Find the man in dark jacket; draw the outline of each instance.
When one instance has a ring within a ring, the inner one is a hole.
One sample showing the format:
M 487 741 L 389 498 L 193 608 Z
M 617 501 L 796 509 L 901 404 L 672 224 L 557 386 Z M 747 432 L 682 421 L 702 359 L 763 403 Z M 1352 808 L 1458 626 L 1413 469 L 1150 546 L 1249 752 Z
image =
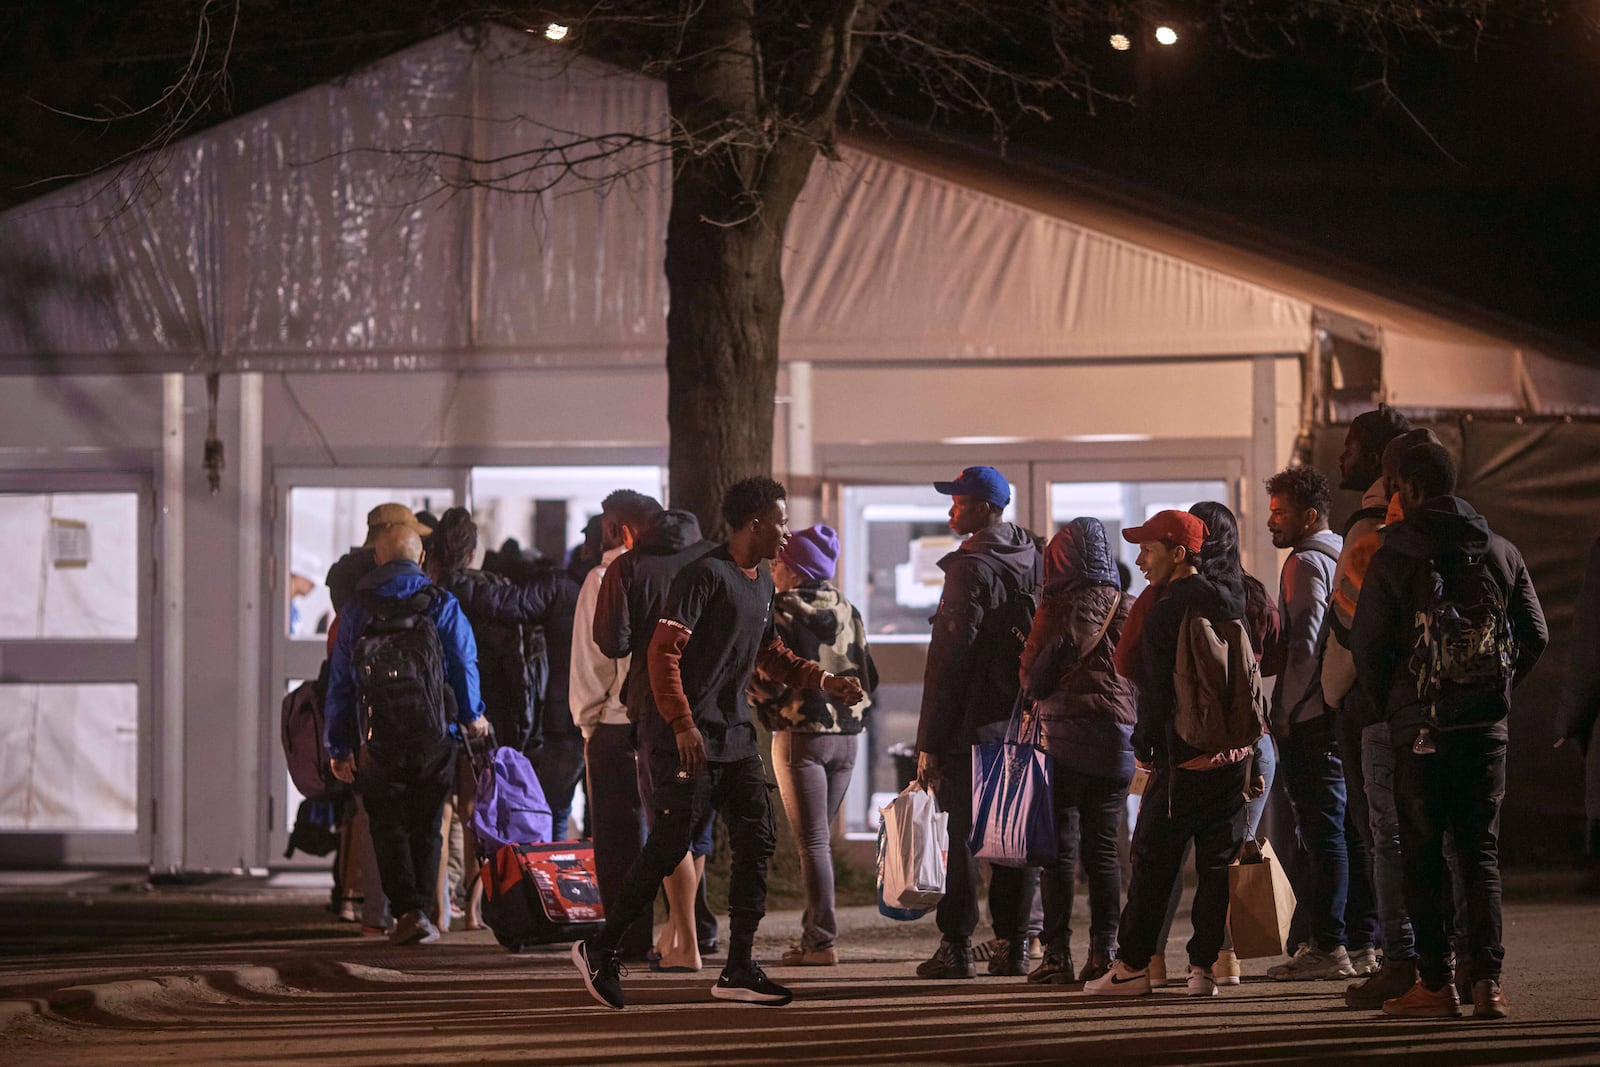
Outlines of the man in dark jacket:
M 1452 1017 L 1459 1014 L 1459 998 L 1449 967 L 1448 883 L 1441 839 L 1451 833 L 1465 880 L 1475 1017 L 1498 1018 L 1507 1012 L 1499 984 L 1503 961 L 1498 826 L 1505 785 L 1507 723 L 1512 688 L 1535 664 L 1548 642 L 1545 620 L 1524 561 L 1515 547 L 1494 533 L 1468 503 L 1453 495 L 1456 468 L 1448 452 L 1438 445 L 1421 445 L 1408 450 L 1399 460 L 1399 497 L 1406 518 L 1391 527 L 1368 567 L 1350 638 L 1358 682 L 1389 721 L 1396 760 L 1396 798 L 1399 807 L 1407 905 L 1414 925 L 1419 979 L 1409 992 L 1385 1002 L 1384 1013 L 1406 1017 Z M 1516 654 L 1500 680 L 1454 689 L 1436 699 L 1418 686 L 1427 648 L 1418 619 L 1437 597 L 1428 593 L 1437 574 L 1446 599 L 1483 586 L 1471 576 L 1486 573 L 1497 588 Z
M 358 583 L 357 592 L 340 611 L 339 633 L 331 656 L 325 711 L 325 737 L 334 774 L 342 781 L 355 783 L 366 809 L 383 888 L 398 918 L 389 937 L 394 944 L 429 943 L 439 937 L 425 910 L 436 888 L 441 845 L 440 820 L 443 802 L 454 780 L 456 750 L 450 735 L 482 736 L 487 730 L 478 684 L 476 647 L 472 632 L 455 599 L 433 586 L 421 569 L 422 542 L 412 528 L 394 523 L 378 534 L 374 548 L 377 567 Z M 358 673 L 357 653 L 373 614 L 395 602 L 423 598 L 442 653 L 444 679 L 453 698 L 442 711 L 455 711 L 455 721 L 430 744 L 401 751 L 377 752 L 378 742 L 366 736 L 367 724 L 359 721 L 362 707 L 370 707 Z
M 946 577 L 928 651 L 917 736 L 918 780 L 933 790 L 941 810 L 948 813 L 949 846 L 946 891 L 936 910 L 942 942 L 933 956 L 917 968 L 923 978 L 969 978 L 977 976 L 971 938 L 978 920 L 978 872 L 968 844 L 972 819 L 971 745 L 1000 737 L 1013 709 L 1022 642 L 1007 626 L 1007 604 L 1038 591 L 1041 567 L 1039 550 L 1032 534 L 1002 517 L 1010 498 L 1010 484 L 995 467 L 967 467 L 954 481 L 933 483 L 937 492 L 954 497 L 948 522 L 953 532 L 968 539 L 938 562 Z M 991 973 L 1026 974 L 1028 958 L 1020 901 L 990 900 L 998 935 L 1005 943 L 1006 960 L 991 960 Z
M 602 580 L 591 633 L 602 655 L 616 659 L 631 657 L 624 687 L 624 701 L 636 732 L 635 745 L 639 754 L 647 754 L 655 740 L 664 739 L 665 730 L 651 691 L 646 652 L 673 581 L 686 565 L 718 547 L 702 537 L 698 519 L 692 512 L 676 509 L 658 510 L 622 520 L 620 534 L 632 547 L 614 560 Z M 677 873 L 667 880 L 686 879 L 694 885 L 695 938 L 700 954 L 717 949 L 718 925 L 707 901 L 702 867 L 712 848 L 712 826 L 709 820 L 698 828 L 691 848 L 690 870 Z M 654 785 L 649 758 L 636 759 L 636 782 L 641 806 L 648 816 L 653 810 Z M 686 945 L 678 945 L 678 955 L 672 955 L 670 941 L 659 946 L 669 966 L 695 966 L 697 961 Z M 684 897 L 674 884 L 667 885 L 669 904 Z
M 1169 510 L 1156 513 L 1143 525 L 1122 531 L 1125 539 L 1140 546 L 1138 564 L 1153 587 L 1144 594 L 1153 599 L 1138 630 L 1135 648 L 1118 651 L 1135 653 L 1139 690 L 1137 718 L 1131 739 L 1136 759 L 1152 771 L 1144 792 L 1132 843 L 1132 877 L 1119 925 L 1117 959 L 1105 975 L 1085 984 L 1084 992 L 1093 995 L 1142 995 L 1150 993 L 1149 962 L 1155 951 L 1186 846 L 1193 840 L 1197 879 L 1192 918 L 1194 934 L 1187 946 L 1189 972 L 1186 987 L 1192 997 L 1218 994 L 1213 968 L 1223 944 L 1228 903 L 1228 868 L 1243 841 L 1245 795 L 1250 748 L 1220 752 L 1200 752 L 1176 733 L 1178 649 L 1189 614 L 1202 616 L 1216 626 L 1245 619 L 1246 597 L 1242 574 L 1230 579 L 1200 574 L 1195 566 L 1209 528 L 1193 513 Z

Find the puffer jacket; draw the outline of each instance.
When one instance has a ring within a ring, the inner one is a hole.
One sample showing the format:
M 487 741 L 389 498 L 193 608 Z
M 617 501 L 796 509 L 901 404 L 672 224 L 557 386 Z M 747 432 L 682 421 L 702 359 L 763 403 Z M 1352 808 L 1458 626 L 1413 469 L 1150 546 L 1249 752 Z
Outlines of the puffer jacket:
M 818 663 L 831 674 L 858 678 L 867 694 L 856 706 L 846 705 L 820 690 L 797 690 L 766 678 L 760 671 L 751 679 L 750 698 L 764 727 L 770 731 L 789 730 L 801 733 L 859 734 L 863 729 L 879 677 L 867 646 L 864 624 L 859 614 L 830 583 L 808 583 L 775 595 L 772 616 L 778 634 L 795 655 Z
M 1133 683 L 1115 672 L 1112 657 L 1132 605 L 1132 598 L 1120 594 L 1115 560 L 1103 525 L 1094 518 L 1077 518 L 1062 528 L 1047 546 L 1044 558 L 1045 583 L 1042 601 L 1020 659 L 1021 682 L 1039 721 L 1040 743 L 1060 766 L 1076 772 L 1125 782 L 1132 777 L 1134 762 L 1130 738 L 1137 714 L 1137 695 Z

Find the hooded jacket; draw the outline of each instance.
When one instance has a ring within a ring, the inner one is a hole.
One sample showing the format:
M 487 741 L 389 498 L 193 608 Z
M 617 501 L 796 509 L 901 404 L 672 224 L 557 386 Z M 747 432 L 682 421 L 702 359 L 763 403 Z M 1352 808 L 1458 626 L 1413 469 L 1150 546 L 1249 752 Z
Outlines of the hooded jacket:
M 1294 545 L 1281 570 L 1278 601 L 1282 640 L 1283 663 L 1272 692 L 1271 711 L 1274 733 L 1281 737 L 1294 725 L 1322 718 L 1327 711 L 1321 688 L 1323 629 L 1337 561 L 1342 548 L 1342 538 L 1324 529 L 1310 535 Z
M 989 654 L 989 648 L 999 642 L 1000 610 L 1015 590 L 1022 595 L 1035 592 L 1039 587 L 1040 553 L 1033 534 L 1012 523 L 1001 523 L 976 533 L 937 563 L 945 573 L 944 591 L 935 615 L 924 677 L 917 738 L 918 751 L 965 756 L 983 728 L 1008 721 L 1013 709 L 1016 681 L 1011 675 L 1014 665 Z
M 1039 719 L 1040 743 L 1059 765 L 1079 773 L 1126 782 L 1133 774 L 1133 754 L 1130 739 L 1137 712 L 1137 694 L 1132 682 L 1116 674 L 1112 659 L 1133 600 L 1119 592 L 1119 577 L 1104 526 L 1097 520 L 1079 517 L 1057 531 L 1044 552 L 1044 594 L 1020 660 L 1021 681 Z
M 351 755 L 358 741 L 357 686 L 353 662 L 355 649 L 368 620 L 367 611 L 358 596 L 353 596 L 340 614 L 340 628 L 330 660 L 329 678 L 325 707 L 325 739 L 330 756 L 337 760 Z M 471 628 L 455 598 L 447 593 L 436 598 L 429 613 L 442 645 L 446 681 L 455 698 L 458 724 L 467 724 L 485 714 L 479 691 L 476 644 Z M 432 584 L 416 563 L 399 558 L 372 570 L 357 583 L 357 593 L 371 589 L 382 598 L 407 599 Z
M 480 677 L 485 705 L 499 742 L 529 754 L 539 748 L 546 721 L 566 732 L 572 731 L 568 698 L 573 620 L 578 587 L 565 572 L 542 567 L 522 582 L 475 570 L 462 570 L 442 578 L 439 585 L 455 597 L 473 629 L 482 657 Z M 523 629 L 522 640 L 517 640 L 517 628 Z
M 335 613 L 340 612 L 355 594 L 358 583 L 376 567 L 375 551 L 372 547 L 360 546 L 351 548 L 330 567 L 325 582 L 328 588 Z
M 647 652 L 674 579 L 684 566 L 717 547 L 714 542 L 703 539 L 697 517 L 686 510 L 664 510 L 653 517 L 640 534 L 633 548 L 619 556 L 607 569 L 601 585 L 592 628 L 592 639 L 605 657 L 616 659 L 631 657 L 623 691 L 630 719 L 644 731 L 654 731 L 663 727 L 651 690 Z
M 1421 630 L 1414 619 L 1421 606 L 1421 593 L 1435 559 L 1461 555 L 1486 556 L 1489 569 L 1506 596 L 1507 611 L 1517 651 L 1513 677 L 1504 692 L 1485 692 L 1482 699 L 1509 708 L 1511 688 L 1535 665 L 1549 640 L 1546 622 L 1523 557 L 1510 542 L 1492 532 L 1487 523 L 1466 501 L 1450 495 L 1429 499 L 1385 532 L 1384 544 L 1372 557 L 1362 588 L 1351 633 L 1351 649 L 1355 659 L 1357 680 L 1382 718 L 1390 723 L 1395 743 L 1409 743 L 1427 719 L 1417 691 L 1417 673 L 1410 660 Z M 1504 717 L 1482 728 L 1496 736 L 1507 737 Z
M 800 733 L 858 734 L 862 731 L 871 702 L 870 697 L 878 686 L 878 674 L 867 646 L 864 624 L 860 615 L 835 587 L 825 582 L 810 582 L 775 595 L 773 606 L 774 626 L 786 646 L 800 658 L 817 662 L 831 674 L 858 678 L 868 696 L 855 706 L 844 705 L 820 690 L 798 690 L 771 680 L 759 672 L 751 681 L 750 698 L 764 727 L 770 731 L 791 730 Z
M 1141 761 L 1173 768 L 1205 755 L 1176 736 L 1172 721 L 1176 710 L 1175 673 L 1178 646 L 1185 614 L 1192 610 L 1218 624 L 1245 618 L 1246 593 L 1241 575 L 1236 582 L 1196 574 L 1168 583 L 1149 609 L 1142 635 L 1137 679 L 1139 690 L 1137 719 L 1132 736 L 1133 750 Z

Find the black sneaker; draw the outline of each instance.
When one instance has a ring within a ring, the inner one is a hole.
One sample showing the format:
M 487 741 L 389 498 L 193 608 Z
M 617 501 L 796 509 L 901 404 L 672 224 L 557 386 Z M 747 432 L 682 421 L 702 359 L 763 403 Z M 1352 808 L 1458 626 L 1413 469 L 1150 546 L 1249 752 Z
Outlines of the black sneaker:
M 591 947 L 590 942 L 581 940 L 573 944 L 571 952 L 572 960 L 582 975 L 587 990 L 599 1002 L 616 1010 L 626 1007 L 619 978 L 627 971 L 617 961 L 615 952 Z
M 1025 942 L 1019 945 L 1009 941 L 1002 941 L 1000 947 L 991 954 L 987 966 L 988 974 L 998 976 L 1026 976 L 1031 958 Z
M 1046 950 L 1039 965 L 1026 977 L 1029 984 L 1068 984 L 1074 982 L 1073 963 L 1070 955 L 1052 948 Z
M 790 990 L 772 981 L 757 963 L 751 961 L 738 966 L 731 964 L 725 968 L 711 989 L 711 996 L 719 999 L 781 1007 L 791 1002 L 793 995 Z
M 946 940 L 941 942 L 935 954 L 916 968 L 916 975 L 921 979 L 971 979 L 977 976 L 975 957 L 970 941 L 963 941 L 958 944 Z

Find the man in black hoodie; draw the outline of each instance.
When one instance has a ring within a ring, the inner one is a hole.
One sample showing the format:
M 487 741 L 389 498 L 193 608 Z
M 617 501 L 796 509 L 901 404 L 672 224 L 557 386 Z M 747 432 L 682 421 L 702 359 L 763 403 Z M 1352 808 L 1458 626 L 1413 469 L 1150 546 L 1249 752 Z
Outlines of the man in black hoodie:
M 594 642 L 605 657 L 616 659 L 631 657 L 622 695 L 636 732 L 635 750 L 646 758 L 656 741 L 671 742 L 670 734 L 657 710 L 648 673 L 647 650 L 673 581 L 684 567 L 719 546 L 703 538 L 696 515 L 679 509 L 660 510 L 635 516 L 622 526 L 631 548 L 613 561 L 602 580 L 592 628 Z M 683 943 L 673 952 L 670 933 L 662 935 L 661 953 L 651 960 L 656 966 L 698 967 L 698 954 L 716 951 L 719 924 L 707 903 L 703 868 L 713 840 L 709 820 L 696 833 L 687 867 L 668 879 L 669 908 L 685 899 L 684 882 L 694 885 L 695 949 Z M 636 759 L 637 790 L 642 809 L 648 816 L 653 810 L 654 785 L 649 758 Z
M 946 892 L 936 910 L 942 941 L 934 956 L 917 967 L 922 978 L 972 978 L 977 975 L 971 937 L 978 920 L 978 873 L 969 845 L 972 820 L 971 745 L 1001 736 L 1014 706 L 1022 641 L 1007 626 L 1007 607 L 1015 598 L 1037 593 L 1041 580 L 1041 555 L 1032 533 L 1001 518 L 1010 498 L 1010 485 L 995 467 L 977 466 L 965 469 L 954 481 L 933 483 L 936 491 L 953 497 L 949 523 L 953 532 L 968 539 L 938 562 L 946 577 L 927 657 L 917 738 L 919 781 L 932 788 L 940 808 L 948 814 L 949 847 Z M 991 960 L 991 973 L 1026 974 L 1028 958 L 1020 900 L 1006 901 L 994 917 L 997 935 L 1007 942 L 1004 960 Z M 999 902 L 991 898 L 991 913 Z
M 1395 794 L 1399 810 L 1407 906 L 1413 921 L 1418 954 L 1418 982 L 1406 994 L 1384 1002 L 1384 1013 L 1405 1017 L 1454 1017 L 1461 1011 L 1449 964 L 1448 876 L 1442 849 L 1444 832 L 1452 833 L 1465 880 L 1475 1017 L 1496 1019 L 1507 1014 L 1500 983 L 1503 958 L 1498 826 L 1506 779 L 1507 718 L 1512 687 L 1532 669 L 1548 642 L 1547 628 L 1528 570 L 1516 547 L 1494 533 L 1468 503 L 1453 495 L 1456 469 L 1447 450 L 1429 443 L 1407 450 L 1399 462 L 1399 498 L 1406 517 L 1389 528 L 1368 569 L 1350 636 L 1358 682 L 1389 723 L 1396 762 Z M 1419 680 L 1428 649 L 1417 617 L 1429 618 L 1430 605 L 1472 596 L 1483 584 L 1483 574 L 1495 585 L 1515 651 L 1496 680 L 1423 695 Z M 1439 593 L 1429 593 L 1438 575 Z
M 1140 546 L 1138 564 L 1151 584 L 1133 613 L 1143 621 L 1124 632 L 1123 642 L 1135 644 L 1138 711 L 1131 741 L 1136 759 L 1150 771 L 1132 841 L 1132 876 L 1118 931 L 1118 958 L 1106 974 L 1084 985 L 1089 995 L 1143 995 L 1151 992 L 1148 964 L 1154 953 L 1187 843 L 1193 840 L 1197 879 L 1193 908 L 1194 935 L 1188 943 L 1189 972 L 1185 988 L 1192 997 L 1218 994 L 1213 968 L 1224 942 L 1228 900 L 1228 868 L 1243 841 L 1245 795 L 1251 748 L 1205 753 L 1186 743 L 1176 732 L 1178 649 L 1189 614 L 1205 617 L 1216 627 L 1245 617 L 1246 595 L 1242 575 L 1201 575 L 1196 568 L 1208 527 L 1193 513 L 1167 510 L 1157 513 L 1141 526 L 1122 531 L 1125 539 Z

